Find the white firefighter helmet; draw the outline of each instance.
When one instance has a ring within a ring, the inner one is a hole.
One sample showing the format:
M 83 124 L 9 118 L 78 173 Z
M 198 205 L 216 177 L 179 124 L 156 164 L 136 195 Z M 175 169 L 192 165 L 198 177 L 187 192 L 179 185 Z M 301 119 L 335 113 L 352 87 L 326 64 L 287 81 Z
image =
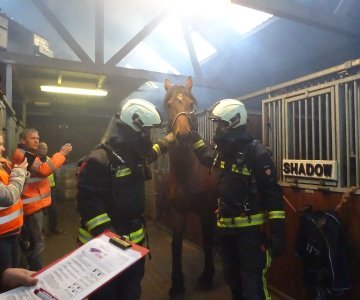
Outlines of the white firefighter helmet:
M 143 128 L 150 128 L 154 126 L 157 126 L 161 124 L 161 118 L 159 113 L 155 106 L 151 103 L 145 100 L 141 99 L 130 99 L 125 102 L 121 107 L 120 116 L 121 121 L 129 126 L 133 129 L 138 132 L 142 131 Z
M 247 124 L 247 112 L 244 105 L 241 101 L 234 99 L 224 99 L 217 102 L 211 107 L 210 112 L 210 119 L 214 121 L 224 121 L 228 124 L 228 128 L 235 128 Z

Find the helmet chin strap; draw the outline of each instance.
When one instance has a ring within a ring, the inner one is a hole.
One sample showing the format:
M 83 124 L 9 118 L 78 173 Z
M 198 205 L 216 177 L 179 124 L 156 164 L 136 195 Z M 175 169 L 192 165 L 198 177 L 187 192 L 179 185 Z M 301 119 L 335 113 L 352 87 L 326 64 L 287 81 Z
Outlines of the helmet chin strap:
M 143 131 L 143 126 L 144 124 L 140 118 L 138 114 L 134 113 L 132 117 L 133 123 L 135 125 L 142 131 Z
M 146 130 L 146 127 L 144 127 L 144 123 L 143 122 L 140 118 L 138 114 L 135 113 L 132 117 L 133 121 L 133 124 L 137 126 L 141 131 L 142 138 L 145 140 L 149 140 L 150 142 L 150 130 Z

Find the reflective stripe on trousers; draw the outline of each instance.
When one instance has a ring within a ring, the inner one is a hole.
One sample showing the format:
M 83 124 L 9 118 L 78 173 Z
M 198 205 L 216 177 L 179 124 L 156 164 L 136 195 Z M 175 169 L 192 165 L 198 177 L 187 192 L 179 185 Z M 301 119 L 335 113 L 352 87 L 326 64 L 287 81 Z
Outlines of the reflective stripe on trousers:
M 217 226 L 223 228 L 231 227 L 232 228 L 245 227 L 252 226 L 261 225 L 265 223 L 265 214 L 263 213 L 258 213 L 260 214 L 256 214 L 243 217 L 240 216 L 231 218 L 219 218 L 217 221 Z

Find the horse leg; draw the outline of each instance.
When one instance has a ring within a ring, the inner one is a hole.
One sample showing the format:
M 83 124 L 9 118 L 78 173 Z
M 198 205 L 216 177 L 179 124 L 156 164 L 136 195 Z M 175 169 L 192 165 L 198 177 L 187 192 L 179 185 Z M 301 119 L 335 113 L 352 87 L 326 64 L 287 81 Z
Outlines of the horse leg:
M 183 295 L 185 293 L 184 276 L 182 270 L 182 247 L 183 235 L 185 231 L 186 223 L 186 214 L 175 213 L 174 220 L 171 249 L 172 251 L 172 285 L 169 294 L 172 298 Z
M 208 215 L 204 215 L 200 218 L 201 222 L 202 230 L 203 245 L 204 255 L 204 268 L 202 273 L 198 279 L 197 286 L 196 284 L 195 289 L 200 290 L 205 290 L 209 289 L 213 287 L 213 278 L 215 271 L 213 260 L 213 256 L 214 242 L 216 218 L 214 213 L 211 211 Z

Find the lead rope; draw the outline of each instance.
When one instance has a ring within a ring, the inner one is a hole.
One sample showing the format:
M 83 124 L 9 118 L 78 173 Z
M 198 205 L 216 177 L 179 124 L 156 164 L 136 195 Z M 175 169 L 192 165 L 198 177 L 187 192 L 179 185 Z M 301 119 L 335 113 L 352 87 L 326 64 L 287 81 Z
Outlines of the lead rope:
M 352 193 L 353 194 L 359 188 L 355 186 L 352 186 L 346 190 L 345 191 L 342 195 L 340 202 L 335 209 L 336 212 L 341 208 L 343 204 L 345 204 L 350 198 Z
M 340 203 L 336 206 L 335 210 L 337 213 L 342 206 L 344 204 L 349 200 L 352 194 L 356 192 L 359 188 L 355 186 L 353 186 L 345 190 L 345 191 L 342 195 L 341 200 L 340 198 Z M 285 201 L 290 208 L 296 213 L 297 213 L 297 210 L 295 208 L 285 196 L 283 196 L 284 201 Z
M 288 205 L 293 211 L 293 212 L 298 213 L 298 212 L 295 208 L 285 196 L 283 196 L 283 198 Z

